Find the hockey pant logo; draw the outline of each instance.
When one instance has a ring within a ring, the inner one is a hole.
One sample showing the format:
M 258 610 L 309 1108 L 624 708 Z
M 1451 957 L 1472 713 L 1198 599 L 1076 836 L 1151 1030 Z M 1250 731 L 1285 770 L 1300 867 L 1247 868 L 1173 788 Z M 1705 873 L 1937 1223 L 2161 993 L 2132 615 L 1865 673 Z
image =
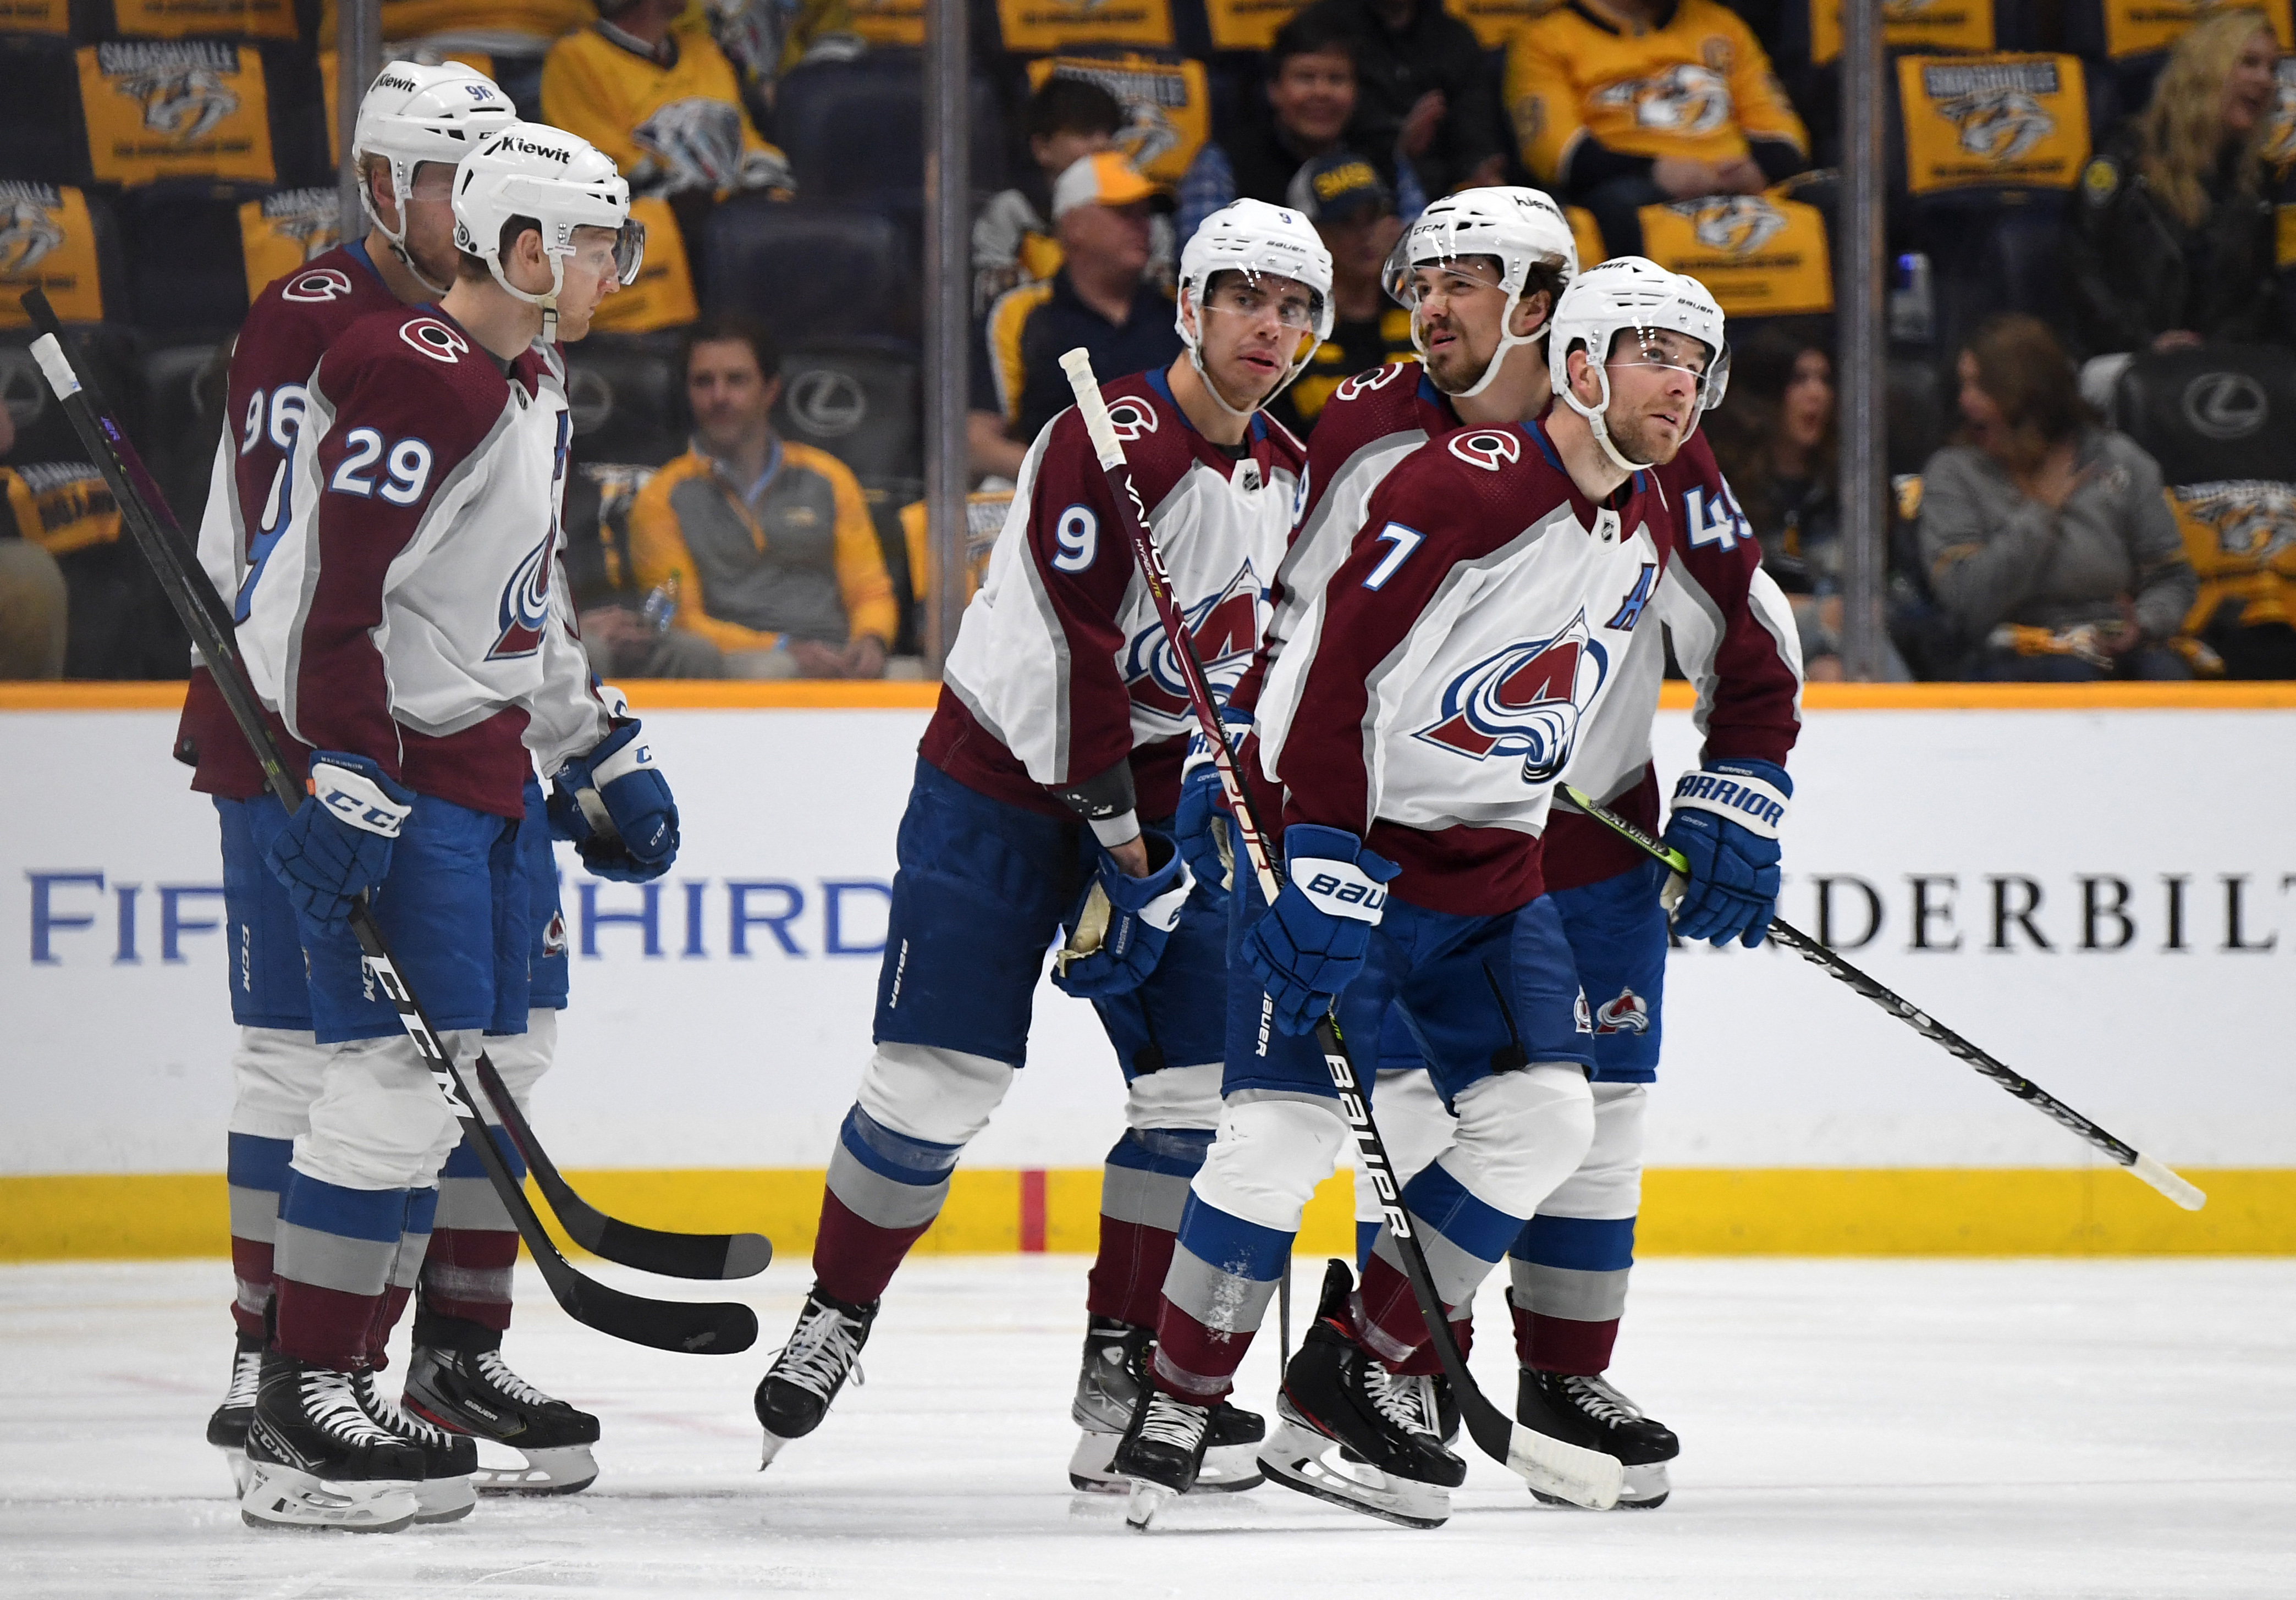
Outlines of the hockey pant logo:
M 1643 1034 L 1648 1031 L 1651 1020 L 1647 1003 L 1630 989 L 1622 989 L 1619 997 L 1595 1010 L 1594 1032 L 1599 1035 L 1614 1035 L 1621 1033 Z

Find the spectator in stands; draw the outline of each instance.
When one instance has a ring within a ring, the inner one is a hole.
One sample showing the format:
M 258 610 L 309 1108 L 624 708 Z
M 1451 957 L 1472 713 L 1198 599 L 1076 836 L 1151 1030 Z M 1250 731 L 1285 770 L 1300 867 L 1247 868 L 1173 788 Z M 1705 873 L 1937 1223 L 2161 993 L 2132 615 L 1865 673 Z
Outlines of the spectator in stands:
M 1410 334 L 1410 313 L 1390 299 L 1382 284 L 1382 268 L 1403 230 L 1391 191 L 1368 161 L 1344 150 L 1308 162 L 1295 177 L 1287 202 L 1310 219 L 1333 258 L 1333 325 L 1331 336 L 1316 348 L 1308 366 L 1269 407 L 1271 414 L 1304 438 L 1333 390 L 1349 376 L 1398 360 L 1416 358 Z
M 975 316 L 985 316 L 998 297 L 1021 284 L 1050 279 L 1061 265 L 1062 250 L 1049 219 L 1053 185 L 1061 174 L 1084 157 L 1111 150 L 1127 116 L 1120 102 L 1103 86 L 1084 79 L 1055 74 L 1036 91 L 1028 108 L 1027 135 L 1033 165 L 1016 185 L 991 196 L 974 219 L 972 238 Z
M 2171 679 L 2192 676 L 2170 644 L 2194 600 L 2197 587 L 2152 458 L 2123 435 L 2098 425 L 2079 393 L 2076 374 L 2054 334 L 2036 317 L 2013 314 L 1988 319 L 1956 357 L 1963 441 L 1942 448 L 1924 467 L 1918 537 L 1936 601 L 1956 627 L 1968 655 L 1963 675 L 1988 680 L 2080 681 L 2114 677 Z
M 2079 353 L 2091 360 L 2082 387 L 2093 403 L 2104 404 L 2129 352 L 2258 340 L 2275 327 L 2275 221 L 2261 155 L 2270 131 L 2279 48 L 2270 23 L 2261 11 L 2237 8 L 2208 15 L 2177 40 L 2144 112 L 2126 122 L 2085 170 L 2067 225 L 2066 254 L 2071 330 Z
M 1267 54 L 1266 116 L 1254 116 L 1227 144 L 1210 141 L 1201 149 L 1181 181 L 1176 233 L 1181 249 L 1206 217 L 1240 197 L 1285 205 L 1294 176 L 1308 160 L 1344 150 L 1360 155 L 1374 167 L 1395 192 L 1403 219 L 1408 223 L 1425 207 L 1425 192 L 1392 131 L 1382 141 L 1359 141 L 1350 132 L 1359 103 L 1357 62 L 1360 43 L 1349 27 L 1310 12 L 1294 17 L 1278 30 Z
M 1506 167 L 1504 131 L 1486 53 L 1469 25 L 1447 12 L 1439 0 L 1317 0 L 1306 14 L 1355 37 L 1358 98 L 1350 126 L 1351 142 L 1365 149 L 1393 150 L 1413 168 L 1423 193 L 1431 195 L 1504 182 Z
M 975 365 L 968 434 L 973 469 L 992 478 L 1016 479 L 1029 444 L 1073 398 L 1058 358 L 1071 348 L 1087 349 L 1096 372 L 1109 378 L 1166 365 L 1183 348 L 1174 324 L 1174 304 L 1145 276 L 1151 253 L 1150 203 L 1159 192 L 1119 153 L 1107 151 L 1074 162 L 1054 185 L 1051 210 L 1065 261 L 1050 281 L 1022 285 L 1000 298 L 984 322 L 982 359 Z
M 695 431 L 691 449 L 657 472 L 638 496 L 629 523 L 636 588 L 666 593 L 675 604 L 674 625 L 709 639 L 724 653 L 728 676 L 743 677 L 873 678 L 882 677 L 898 624 L 898 604 L 860 487 L 850 471 L 826 452 L 780 439 L 770 423 L 770 410 L 780 392 L 779 352 L 769 332 L 745 317 L 724 314 L 698 322 L 689 335 L 685 365 Z
M 701 634 L 675 625 L 683 583 L 674 575 L 649 591 L 637 587 L 630 526 L 636 496 L 654 474 L 652 468 L 576 464 L 566 486 L 562 521 L 567 537 L 564 562 L 569 589 L 577 609 L 581 638 L 593 669 L 603 678 L 718 678 L 726 676 L 726 661 L 717 644 Z
M 53 679 L 62 677 L 65 653 L 68 597 L 65 580 L 53 557 L 37 544 L 10 528 L 0 530 L 0 680 Z M 5 460 L 14 446 L 14 422 L 5 405 L 0 405 L 0 461 Z M 13 474 L 0 467 L 0 492 L 13 488 Z
M 1539 183 L 1595 215 L 1609 255 L 1641 253 L 1641 207 L 1716 195 L 1758 193 L 1808 166 L 1809 139 L 1754 35 L 1736 15 L 1714 0 L 1571 0 L 1522 27 L 1507 50 L 1506 97 L 1523 163 Z
M 678 32 L 708 36 L 718 44 L 737 72 L 746 104 L 758 121 L 770 116 L 779 78 L 810 55 L 844 60 L 865 53 L 867 42 L 853 32 L 849 0 L 706 0 L 704 4 L 688 7 L 676 25 Z

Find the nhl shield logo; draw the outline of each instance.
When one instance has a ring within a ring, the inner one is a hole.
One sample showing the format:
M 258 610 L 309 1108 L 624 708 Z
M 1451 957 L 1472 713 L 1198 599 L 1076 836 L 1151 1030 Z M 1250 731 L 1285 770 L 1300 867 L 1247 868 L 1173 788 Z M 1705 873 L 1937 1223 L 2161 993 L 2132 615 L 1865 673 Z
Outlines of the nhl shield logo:
M 1582 716 L 1606 679 L 1610 652 L 1592 637 L 1583 611 L 1553 637 L 1512 644 L 1464 671 L 1444 690 L 1440 718 L 1414 736 L 1477 762 L 1494 757 L 1522 757 L 1522 782 L 1534 784 L 1551 781 L 1568 765 Z
M 0 276 L 28 276 L 42 260 L 64 242 L 64 233 L 42 205 L 29 200 L 19 200 L 0 209 Z
M 1726 76 L 1706 66 L 1679 63 L 1652 78 L 1627 80 L 1603 87 L 1593 96 L 1595 104 L 1629 108 L 1637 126 L 1689 135 L 1702 135 L 1716 132 L 1730 122 L 1734 102 Z
M 1597 1035 L 1641 1034 L 1647 1032 L 1651 1020 L 1647 1003 L 1628 987 L 1622 989 L 1617 997 L 1594 1011 L 1594 1030 Z
M 196 140 L 239 109 L 240 98 L 224 85 L 217 71 L 206 67 L 184 66 L 152 69 L 133 72 L 113 80 L 114 90 L 141 103 L 144 128 L 186 144 Z
M 2032 94 L 2014 88 L 1984 88 L 1939 103 L 1937 111 L 1955 125 L 1960 147 L 1967 154 L 1997 163 L 2006 163 L 2024 155 L 2054 130 L 2055 121 Z

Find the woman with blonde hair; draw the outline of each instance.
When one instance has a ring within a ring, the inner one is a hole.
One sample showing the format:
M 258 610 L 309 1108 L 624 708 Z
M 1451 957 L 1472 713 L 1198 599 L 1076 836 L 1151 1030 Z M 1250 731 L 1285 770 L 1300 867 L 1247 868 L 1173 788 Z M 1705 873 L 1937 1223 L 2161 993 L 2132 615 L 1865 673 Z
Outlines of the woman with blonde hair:
M 2072 337 L 2079 356 L 2092 359 L 2119 353 L 2259 340 L 2273 324 L 2275 263 L 2274 228 L 2262 156 L 2274 106 L 2279 45 L 2264 12 L 2238 7 L 2211 13 L 2177 40 L 2144 111 L 2125 123 L 2084 170 L 2068 223 L 2067 260 Z M 2095 398 L 2090 373 L 2083 388 Z

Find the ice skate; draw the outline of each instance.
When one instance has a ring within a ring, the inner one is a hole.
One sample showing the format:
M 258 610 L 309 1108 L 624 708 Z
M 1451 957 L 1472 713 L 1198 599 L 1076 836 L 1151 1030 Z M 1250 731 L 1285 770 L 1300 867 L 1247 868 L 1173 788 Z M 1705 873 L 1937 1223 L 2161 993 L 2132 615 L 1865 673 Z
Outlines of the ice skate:
M 1616 1456 L 1625 1467 L 1625 1480 L 1618 1506 L 1650 1509 L 1663 1504 L 1670 1492 L 1667 1464 L 1679 1454 L 1678 1438 L 1671 1430 L 1651 1419 L 1604 1378 L 1524 1369 L 1520 1375 L 1517 1415 L 1522 1424 L 1551 1437 Z M 1544 1503 L 1560 1506 L 1571 1503 L 1533 1489 L 1532 1493 Z
M 1400 1525 L 1432 1529 L 1447 1520 L 1449 1490 L 1464 1481 L 1465 1465 L 1423 1427 L 1417 1397 L 1355 1342 L 1349 1332 L 1351 1277 L 1343 1261 L 1330 1262 L 1318 1316 L 1286 1370 L 1278 1401 L 1278 1428 L 1259 1456 L 1267 1476 L 1289 1488 Z
M 1390 1384 L 1399 1398 L 1414 1408 L 1417 1417 L 1414 1431 L 1429 1433 L 1441 1441 L 1447 1448 L 1456 1447 L 1462 1427 L 1461 1409 L 1447 1375 L 1438 1374 L 1410 1376 L 1391 1375 Z
M 403 1404 L 416 1417 L 449 1432 L 507 1447 L 523 1456 L 522 1467 L 475 1466 L 472 1481 L 476 1492 L 539 1495 L 570 1494 L 587 1487 L 598 1475 L 591 1448 L 599 1437 L 598 1418 L 541 1391 L 510 1369 L 496 1350 L 469 1351 L 418 1345 L 413 1350 Z
M 246 1437 L 258 1393 L 264 1342 L 240 1335 L 237 1340 L 226 1395 L 208 1421 L 207 1441 L 225 1453 L 236 1493 L 243 1493 L 247 1486 Z
M 1071 1415 L 1082 1432 L 1068 1468 L 1072 1488 L 1092 1493 L 1126 1493 L 1131 1487 L 1113 1460 L 1137 1403 L 1153 1341 L 1152 1329 L 1096 1317 L 1090 1321 Z M 1234 1492 L 1254 1488 L 1264 1481 L 1256 1452 L 1266 1433 L 1263 1418 L 1223 1401 L 1212 1407 L 1204 1455 L 1191 1493 Z
M 410 1414 L 379 1393 L 372 1369 L 353 1374 L 353 1391 L 367 1417 L 393 1435 L 416 1447 L 423 1454 L 424 1477 L 416 1492 L 418 1524 L 456 1521 L 471 1514 L 477 1501 L 472 1478 L 479 1464 L 475 1441 Z
M 857 1362 L 881 1302 L 854 1305 L 831 1299 L 816 1287 L 809 1292 L 795 1328 L 756 1391 L 754 1408 L 765 1433 L 761 1469 L 770 1465 L 786 1444 L 816 1429 L 849 1376 L 862 1383 Z
M 1136 1530 L 1146 1530 L 1164 1503 L 1193 1489 L 1205 1456 L 1211 1416 L 1211 1409 L 1177 1399 L 1151 1386 L 1144 1386 L 1114 1456 L 1113 1467 L 1129 1484 L 1127 1523 Z
M 247 1485 L 240 1501 L 242 1518 L 251 1527 L 319 1528 L 360 1532 L 397 1532 L 414 1521 L 424 1471 L 422 1450 L 377 1424 L 361 1407 L 351 1375 L 271 1352 L 263 1356 L 258 1397 L 246 1436 Z

